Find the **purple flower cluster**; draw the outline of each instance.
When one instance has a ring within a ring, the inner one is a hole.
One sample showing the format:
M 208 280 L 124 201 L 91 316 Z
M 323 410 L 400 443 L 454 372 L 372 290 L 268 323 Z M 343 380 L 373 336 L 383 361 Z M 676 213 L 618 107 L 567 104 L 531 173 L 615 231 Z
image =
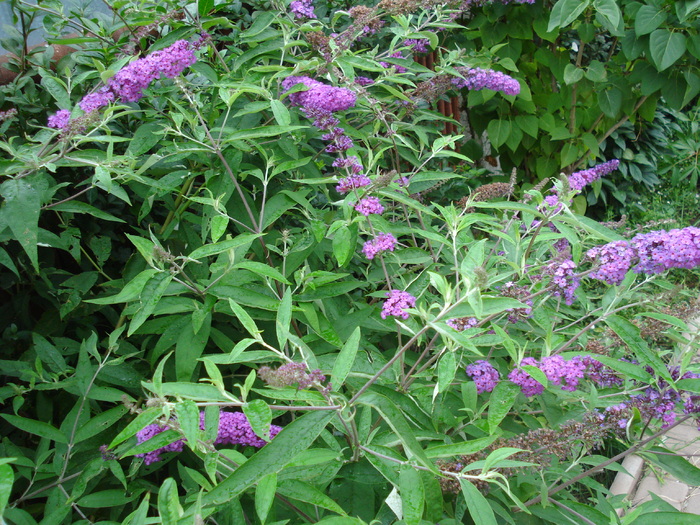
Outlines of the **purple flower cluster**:
M 297 385 L 297 389 L 307 389 L 315 384 L 319 384 L 325 381 L 326 377 L 319 368 L 309 372 L 306 364 L 299 362 L 291 362 L 283 365 L 276 369 L 265 366 L 261 367 L 258 371 L 258 376 L 270 386 L 280 387 Z
M 466 88 L 470 90 L 478 90 L 487 89 L 495 91 L 500 91 L 507 95 L 518 95 L 520 92 L 520 85 L 518 81 L 508 75 L 501 72 L 479 68 L 468 69 L 464 74 L 464 78 L 452 78 L 452 84 L 458 88 Z
M 399 317 L 405 320 L 409 318 L 409 313 L 405 311 L 405 309 L 415 307 L 416 298 L 407 292 L 399 290 L 391 290 L 385 295 L 389 298 L 384 303 L 381 314 L 382 319 L 385 319 L 389 316 Z
M 688 269 L 700 266 L 700 228 L 694 227 L 688 227 L 681 229 L 673 229 L 669 231 L 654 231 L 637 235 L 630 241 L 616 241 L 588 250 L 587 257 L 595 263 L 595 270 L 590 274 L 591 278 L 602 280 L 610 284 L 620 284 L 630 267 L 636 273 L 657 274 L 672 268 L 683 268 Z
M 406 39 L 403 41 L 403 45 L 411 47 L 414 52 L 421 53 L 426 53 L 429 51 L 428 47 L 429 43 L 430 43 L 428 39 L 420 38 L 422 39 Z
M 564 297 L 566 305 L 572 305 L 575 298 L 575 292 L 580 283 L 580 279 L 575 272 L 576 265 L 572 259 L 567 259 L 563 261 L 559 260 L 555 260 L 546 266 L 543 271 L 544 275 L 549 275 L 552 279 L 552 283 L 555 287 L 552 295 Z
M 619 165 L 619 160 L 614 159 L 607 162 L 595 166 L 591 168 L 573 173 L 568 178 L 568 182 L 571 189 L 576 191 L 580 191 L 586 186 L 617 169 Z
M 180 40 L 166 48 L 152 53 L 143 58 L 137 59 L 121 69 L 109 80 L 107 85 L 96 92 L 86 95 L 79 103 L 80 108 L 87 113 L 98 110 L 118 98 L 128 102 L 136 102 L 144 96 L 143 91 L 154 81 L 162 75 L 168 78 L 174 78 L 196 61 L 192 44 L 184 40 Z M 68 126 L 70 119 L 70 112 L 66 110 L 61 110 L 48 118 L 48 127 L 64 130 Z
M 395 68 L 396 73 L 405 73 L 408 69 L 403 66 L 389 63 L 384 61 L 380 61 L 379 63 L 383 68 L 387 69 L 391 68 Z M 404 57 L 401 51 L 388 55 L 392 58 L 404 58 Z
M 598 387 L 603 388 L 607 388 L 615 386 L 621 386 L 625 381 L 613 370 L 594 358 L 589 356 L 583 356 L 581 359 L 586 367 L 586 377 L 590 380 Z
M 354 82 L 359 85 L 365 87 L 374 84 L 374 80 L 368 77 L 360 76 L 356 76 Z
M 213 444 L 217 445 L 222 444 L 252 446 L 259 448 L 265 445 L 266 441 L 260 438 L 255 434 L 246 417 L 242 412 L 230 412 L 220 411 L 217 437 Z M 168 452 L 181 452 L 184 447 L 184 440 L 178 440 L 165 446 L 144 454 L 137 454 L 137 457 L 143 457 L 146 466 L 159 461 L 161 454 Z M 168 425 L 163 426 L 156 424 L 149 424 L 136 434 L 138 444 L 145 442 L 164 431 L 170 429 Z M 283 429 L 276 425 L 271 425 L 269 434 L 271 440 Z M 203 410 L 200 414 L 200 429 L 205 430 L 205 416 Z
M 323 135 L 322 139 L 330 143 L 324 150 L 328 153 L 335 153 L 345 151 L 353 147 L 354 144 L 351 138 L 344 134 L 344 128 L 335 127 L 328 133 Z
M 371 214 L 376 214 L 381 215 L 384 211 L 384 207 L 380 202 L 379 198 L 373 196 L 369 196 L 362 199 L 355 205 L 355 209 L 360 213 L 365 216 L 369 216 Z
M 371 260 L 378 254 L 385 251 L 391 251 L 393 252 L 397 244 L 397 239 L 390 233 L 380 233 L 373 239 L 365 242 L 362 250 L 366 257 Z
M 518 285 L 511 281 L 504 283 L 500 291 L 502 296 L 513 298 L 528 305 L 526 308 L 512 308 L 506 309 L 509 313 L 508 318 L 509 322 L 514 323 L 532 316 L 533 301 L 529 298 L 530 292 L 527 287 Z
M 304 76 L 292 76 L 285 79 L 282 83 L 282 87 L 285 92 L 298 84 L 302 84 L 309 88 L 305 91 L 299 91 L 290 94 L 288 98 L 293 105 L 302 107 L 304 109 L 314 109 L 330 113 L 345 110 L 354 107 L 356 101 L 356 97 L 355 93 L 348 89 L 331 86 Z
M 367 186 L 371 184 L 371 179 L 363 174 L 354 174 L 347 177 L 340 179 L 336 187 L 336 191 L 341 194 L 345 194 L 355 189 Z
M 315 19 L 316 17 L 312 3 L 312 0 L 293 0 L 290 5 L 290 10 L 294 15 L 298 19 L 307 18 L 311 19 Z
M 67 127 L 70 120 L 71 114 L 70 110 L 58 110 L 54 115 L 49 116 L 47 124 L 49 127 L 57 129 L 63 129 Z
M 522 360 L 520 366 L 526 365 L 537 367 L 544 373 L 551 384 L 561 386 L 562 389 L 568 391 L 575 391 L 578 386 L 579 380 L 583 378 L 587 368 L 585 362 L 581 357 L 577 356 L 567 361 L 560 356 L 556 355 L 544 358 L 539 362 L 531 357 L 527 357 Z M 540 394 L 544 391 L 544 386 L 536 380 L 528 373 L 520 368 L 516 368 L 511 371 L 508 377 L 510 381 L 520 386 L 523 394 L 529 397 Z
M 477 393 L 492 392 L 496 385 L 500 379 L 499 373 L 491 364 L 484 360 L 479 360 L 467 366 L 465 370 L 466 374 L 476 382 Z

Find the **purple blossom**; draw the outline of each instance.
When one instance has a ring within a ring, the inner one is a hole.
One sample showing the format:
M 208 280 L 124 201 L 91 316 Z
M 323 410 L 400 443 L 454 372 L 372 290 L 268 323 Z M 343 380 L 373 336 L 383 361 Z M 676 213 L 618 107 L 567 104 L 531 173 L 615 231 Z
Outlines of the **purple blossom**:
M 585 356 L 581 358 L 586 367 L 586 377 L 590 380 L 597 386 L 603 388 L 607 388 L 615 386 L 621 386 L 624 382 L 622 378 L 618 376 L 615 371 L 594 358 L 589 356 Z
M 507 95 L 518 95 L 520 92 L 520 85 L 518 81 L 508 75 L 501 72 L 479 68 L 474 68 L 468 70 L 464 75 L 465 79 L 459 78 L 454 78 L 451 83 L 460 89 L 465 87 L 470 90 L 478 90 L 487 89 L 495 91 L 500 91 Z
M 266 441 L 260 438 L 255 434 L 246 417 L 242 412 L 231 412 L 221 411 L 219 417 L 219 423 L 217 437 L 213 444 L 222 444 L 252 446 L 259 448 L 265 445 Z M 184 440 L 177 440 L 165 446 L 150 452 L 136 455 L 136 457 L 143 457 L 146 466 L 159 461 L 162 453 L 169 452 L 181 452 L 184 447 Z M 168 425 L 163 426 L 156 424 L 149 424 L 136 434 L 138 444 L 140 444 L 169 429 Z M 271 440 L 283 429 L 276 425 L 271 425 L 269 435 Z M 205 430 L 205 416 L 203 410 L 200 414 L 200 429 Z
M 312 0 L 293 0 L 290 5 L 290 11 L 294 14 L 297 19 L 307 18 L 312 19 L 316 18 L 314 11 L 313 4 Z
M 568 182 L 571 189 L 576 191 L 580 191 L 586 186 L 617 169 L 619 165 L 619 160 L 614 159 L 607 162 L 595 166 L 591 168 L 573 173 L 568 178 Z
M 114 101 L 114 93 L 105 87 L 104 87 L 94 93 L 86 95 L 79 103 L 80 108 L 87 113 L 101 108 L 108 105 L 110 102 Z
M 369 196 L 362 199 L 355 205 L 355 209 L 360 213 L 365 216 L 369 216 L 371 214 L 376 214 L 381 215 L 384 211 L 384 207 L 380 202 L 379 198 L 373 196 Z
M 152 53 L 127 65 L 115 74 L 108 82 L 108 89 L 116 96 L 128 102 L 135 102 L 144 96 L 143 92 L 151 83 L 162 75 L 168 78 L 174 78 L 197 61 L 189 43 L 184 40 L 179 40 L 167 48 Z
M 587 253 L 587 257 L 596 261 L 598 267 L 588 276 L 594 279 L 601 280 L 610 285 L 618 285 L 623 281 L 628 270 L 629 270 L 636 255 L 636 251 L 628 241 L 614 241 L 605 245 L 592 248 Z
M 50 116 L 47 123 L 48 127 L 62 130 L 67 127 L 70 120 L 71 114 L 70 110 L 58 110 L 55 114 Z
M 560 296 L 564 297 L 566 304 L 571 306 L 575 298 L 575 292 L 580 283 L 580 279 L 575 272 L 576 265 L 571 258 L 563 261 L 555 260 L 546 266 L 543 271 L 544 274 L 551 276 L 553 285 L 555 286 L 553 293 L 556 296 Z
M 355 76 L 355 83 L 363 87 L 374 84 L 374 80 L 368 77 L 361 76 L 357 76 L 356 78 Z
M 384 303 L 381 314 L 382 319 L 386 319 L 389 316 L 399 317 L 405 320 L 409 318 L 409 313 L 405 311 L 405 309 L 415 307 L 416 298 L 407 292 L 399 290 L 392 290 L 386 293 L 387 299 Z
M 323 135 L 322 139 L 331 143 L 324 149 L 327 153 L 335 153 L 341 151 L 346 151 L 354 146 L 352 139 L 345 135 L 344 128 L 336 127 L 331 130 L 331 132 Z
M 345 194 L 354 189 L 363 187 L 367 186 L 371 184 L 371 180 L 366 175 L 363 174 L 351 175 L 347 177 L 340 179 L 338 184 L 335 190 L 342 194 Z
M 371 260 L 378 254 L 384 251 L 391 251 L 393 252 L 397 244 L 397 239 L 390 233 L 379 233 L 375 238 L 364 243 L 362 250 L 366 257 Z
M 396 73 L 405 73 L 408 69 L 403 66 L 389 63 L 384 61 L 380 61 L 379 63 L 383 68 L 387 69 L 391 68 L 395 68 Z M 404 58 L 402 53 L 399 51 L 389 55 L 392 58 Z
M 521 391 L 525 396 L 530 397 L 541 394 L 544 391 L 545 387 L 531 376 L 525 371 L 515 367 L 508 375 L 508 379 L 515 384 L 521 387 Z M 537 366 L 537 361 L 531 357 L 526 357 L 521 361 L 520 366 L 526 365 L 531 366 Z
M 344 168 L 348 170 L 353 174 L 359 174 L 363 168 L 359 161 L 357 156 L 349 156 L 345 158 L 341 157 L 335 160 L 332 164 L 333 167 L 340 168 Z
M 414 52 L 421 53 L 426 53 L 429 51 L 428 46 L 430 43 L 429 39 L 422 38 L 420 39 L 405 39 L 402 45 L 411 47 Z
M 299 106 L 311 109 L 322 110 L 331 113 L 348 109 L 354 107 L 356 100 L 356 96 L 354 92 L 346 88 L 341 88 L 328 85 L 305 76 L 292 76 L 285 79 L 282 83 L 282 87 L 285 92 L 298 84 L 302 84 L 309 88 L 305 91 L 301 91 L 292 93 L 288 97 L 292 105 Z
M 466 374 L 475 381 L 477 389 L 477 393 L 492 392 L 500 378 L 499 372 L 488 362 L 484 360 L 479 360 L 467 366 L 465 370 Z

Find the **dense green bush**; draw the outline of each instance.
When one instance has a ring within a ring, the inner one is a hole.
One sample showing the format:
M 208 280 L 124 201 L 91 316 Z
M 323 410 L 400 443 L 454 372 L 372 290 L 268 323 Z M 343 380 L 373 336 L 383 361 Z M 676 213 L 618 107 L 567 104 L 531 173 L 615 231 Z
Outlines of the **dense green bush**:
M 339 11 L 319 4 L 315 19 L 293 16 L 312 9 L 311 2 L 243 4 L 200 1 L 195 5 L 119 2 L 115 28 L 81 17 L 84 34 L 64 39 L 81 47 L 50 69 L 48 58 L 16 66 L 23 73 L 6 89 L 0 165 L 1 371 L 0 515 L 9 523 L 407 523 L 636 523 L 669 518 L 674 509 L 657 498 L 620 519 L 614 511 L 626 505 L 592 477 L 634 451 L 690 483 L 700 484 L 700 469 L 656 446 L 662 433 L 697 414 L 698 375 L 690 363 L 696 348 L 685 334 L 697 305 L 661 277 L 662 270 L 700 265 L 700 230 L 643 233 L 626 242 L 621 234 L 571 210 L 582 189 L 617 168 L 616 159 L 553 182 L 553 188 L 522 191 L 514 182 L 480 184 L 457 150 L 462 136 L 443 136 L 444 117 L 432 108 L 437 98 L 458 93 L 515 111 L 529 100 L 528 75 L 488 71 L 497 49 L 466 51 L 458 47 L 460 6 L 384 0 L 377 6 Z M 482 6 L 475 1 L 471 13 L 541 13 L 543 5 Z M 42 2 L 47 29 L 71 32 L 56 3 Z M 442 50 L 433 72 L 409 59 L 423 47 Z M 613 441 L 625 451 L 607 458 L 597 446 Z M 128 29 L 107 45 L 120 25 Z M 676 512 L 675 520 L 696 519 Z

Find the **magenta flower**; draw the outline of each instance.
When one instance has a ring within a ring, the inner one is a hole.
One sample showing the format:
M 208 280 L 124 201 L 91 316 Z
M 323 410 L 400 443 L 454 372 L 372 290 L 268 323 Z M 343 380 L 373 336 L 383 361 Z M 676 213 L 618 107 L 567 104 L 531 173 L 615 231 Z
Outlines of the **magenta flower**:
M 492 392 L 496 385 L 500 379 L 499 373 L 491 364 L 484 360 L 479 360 L 467 366 L 465 370 L 466 374 L 474 380 L 477 388 L 477 393 Z
M 355 205 L 355 210 L 363 215 L 368 216 L 371 214 L 376 214 L 381 215 L 384 211 L 384 207 L 378 198 L 373 196 L 369 196 L 362 199 Z
M 515 384 L 521 387 L 521 391 L 525 396 L 530 397 L 541 394 L 544 390 L 544 386 L 536 380 L 525 371 L 515 367 L 508 376 L 508 379 Z M 520 366 L 524 365 L 537 366 L 537 361 L 531 357 L 526 357 L 521 362 Z
M 97 91 L 97 92 L 86 95 L 79 103 L 80 108 L 87 113 L 101 108 L 108 105 L 110 102 L 114 101 L 115 95 L 106 87 L 104 87 Z
M 409 313 L 405 311 L 405 309 L 415 307 L 416 298 L 407 292 L 399 290 L 392 290 L 386 293 L 388 298 L 383 305 L 381 315 L 382 319 L 386 319 L 389 316 L 399 317 L 405 320 L 409 318 Z
M 458 88 L 466 88 L 470 90 L 477 90 L 488 89 L 494 91 L 500 91 L 507 95 L 518 95 L 520 92 L 520 85 L 518 81 L 506 74 L 501 72 L 479 68 L 468 69 L 464 75 L 465 79 L 459 78 L 454 78 L 451 83 Z
M 295 18 L 300 19 L 304 18 L 315 19 L 316 17 L 312 3 L 312 0 L 293 0 L 290 5 L 290 10 L 295 16 Z
M 49 127 L 62 130 L 66 128 L 70 120 L 71 114 L 70 110 L 60 110 L 49 117 L 47 124 Z
M 371 260 L 378 254 L 385 251 L 391 251 L 393 252 L 397 244 L 397 239 L 390 233 L 380 233 L 373 239 L 365 242 L 362 250 L 366 257 Z

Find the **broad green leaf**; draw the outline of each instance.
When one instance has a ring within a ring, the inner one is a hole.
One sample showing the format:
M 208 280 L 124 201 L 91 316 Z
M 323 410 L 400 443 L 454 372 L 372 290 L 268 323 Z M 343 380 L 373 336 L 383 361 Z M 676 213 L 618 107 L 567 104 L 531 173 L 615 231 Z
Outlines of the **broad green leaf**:
M 649 34 L 658 28 L 667 18 L 666 12 L 653 5 L 643 5 L 637 12 L 635 16 L 635 31 L 638 36 Z
M 14 262 L 8 253 L 0 246 L 0 265 L 4 266 L 10 270 L 19 278 L 19 272 Z M 0 219 L 2 218 L 2 214 L 0 212 Z
M 67 438 L 63 432 L 51 425 L 47 423 L 9 414 L 0 414 L 0 417 L 4 418 L 8 422 L 15 427 L 25 432 L 45 438 L 60 443 L 66 443 L 68 442 Z
M 308 126 L 292 126 L 288 125 L 286 126 L 266 126 L 258 128 L 238 131 L 227 136 L 227 141 L 240 140 L 249 140 L 257 138 L 278 136 L 289 133 L 297 130 L 306 128 Z
M 332 242 L 333 254 L 337 262 L 339 267 L 343 267 L 352 257 L 356 250 L 358 228 L 356 223 L 348 226 L 346 225 L 341 226 L 335 233 Z
M 38 235 L 38 223 L 41 204 L 40 198 L 41 192 L 29 182 L 27 178 L 7 180 L 0 185 L 0 195 L 4 200 L 0 209 L 0 221 L 8 225 L 15 239 L 20 243 L 27 254 L 35 270 L 39 270 L 37 243 Z
M 296 419 L 286 426 L 272 441 L 256 452 L 253 456 L 202 498 L 204 507 L 220 505 L 231 499 L 236 498 L 248 488 L 270 473 L 279 471 L 292 461 L 303 451 L 310 447 L 317 437 L 335 415 L 333 411 L 312 411 Z
M 145 322 L 155 309 L 163 294 L 170 284 L 173 278 L 173 274 L 167 271 L 163 271 L 156 274 L 150 278 L 143 288 L 140 295 L 140 307 L 134 315 L 129 326 L 127 335 L 130 336 Z
M 574 84 L 581 80 L 584 76 L 584 70 L 575 66 L 574 64 L 567 64 L 564 70 L 564 82 L 568 85 Z
M 234 266 L 235 269 L 244 269 L 261 276 L 268 277 L 285 284 L 290 284 L 288 280 L 275 268 L 263 263 L 245 260 L 237 263 Z
M 162 525 L 177 525 L 179 519 L 182 515 L 183 511 L 178 498 L 178 492 L 176 480 L 172 478 L 167 478 L 160 487 L 158 494 L 158 511 Z
M 254 431 L 257 436 L 266 441 L 270 441 L 270 429 L 272 417 L 271 409 L 265 401 L 258 399 L 256 399 L 243 406 L 243 411 L 247 418 L 253 431 Z
M 127 149 L 126 154 L 131 155 L 136 157 L 146 153 L 154 146 L 160 142 L 163 137 L 161 133 L 159 133 L 163 128 L 163 124 L 156 122 L 148 122 L 138 127 L 131 140 Z
M 506 416 L 512 407 L 519 392 L 520 388 L 512 382 L 506 381 L 500 381 L 494 389 L 489 398 L 488 420 L 489 430 L 489 434 L 494 434 L 497 430 L 501 422 Z
M 558 0 L 552 9 L 550 16 L 548 27 L 546 32 L 549 33 L 559 28 L 564 28 L 570 24 L 587 8 L 590 3 L 590 0 Z
M 630 525 L 657 525 L 661 524 L 666 525 L 698 525 L 698 515 L 694 514 L 679 512 L 659 511 L 661 512 L 651 512 L 637 517 Z
M 116 406 L 101 413 L 92 418 L 77 430 L 74 437 L 74 443 L 79 443 L 98 434 L 103 431 L 113 427 L 116 422 L 127 412 L 127 408 L 123 406 Z
M 419 525 L 423 516 L 425 493 L 423 482 L 420 473 L 415 469 L 408 465 L 403 465 L 400 470 L 399 481 L 399 490 L 401 498 L 403 515 L 403 519 L 407 525 Z
M 70 110 L 73 106 L 66 88 L 65 84 L 60 80 L 51 76 L 45 76 L 42 74 L 41 84 L 46 90 L 56 101 L 59 108 Z
M 136 445 L 128 450 L 123 455 L 123 457 L 131 456 L 148 453 L 163 447 L 181 439 L 180 433 L 172 429 L 168 429 L 141 443 Z
M 125 221 L 119 218 L 89 204 L 75 200 L 67 202 L 53 206 L 52 207 L 53 210 L 57 211 L 73 213 L 86 213 L 98 219 L 114 222 L 124 223 Z
M 485 497 L 481 493 L 469 480 L 459 479 L 460 483 L 467 507 L 474 523 L 481 525 L 498 525 L 492 509 Z
M 150 501 L 151 493 L 147 491 L 144 497 L 139 506 L 132 514 L 128 516 L 124 522 L 124 525 L 146 525 L 148 512 L 150 505 Z
M 270 102 L 272 111 L 276 121 L 281 126 L 287 126 L 291 123 L 291 119 L 289 111 L 285 105 L 280 101 L 273 98 Z
M 255 509 L 260 521 L 264 524 L 274 501 L 277 488 L 277 474 L 274 472 L 263 477 L 257 484 L 255 492 Z
M 245 309 L 244 309 L 239 305 L 234 300 L 229 298 L 228 302 L 230 307 L 235 315 L 249 334 L 256 340 L 260 340 L 260 335 L 261 331 L 257 327 L 254 320 L 250 316 Z
M 455 352 L 447 351 L 440 360 L 438 364 L 438 386 L 437 391 L 442 392 L 446 391 L 453 381 L 456 374 L 457 367 L 456 356 Z
M 200 413 L 194 401 L 190 400 L 184 400 L 179 402 L 175 405 L 175 409 L 177 416 L 177 420 L 183 433 L 184 434 L 188 445 L 191 449 L 195 449 L 197 445 L 197 441 L 200 431 Z
M 613 118 L 619 113 L 622 105 L 623 93 L 617 88 L 613 88 L 606 90 L 598 91 L 598 104 L 602 112 L 607 116 Z
M 622 16 L 620 9 L 616 0 L 595 0 L 594 5 L 595 11 L 607 20 L 611 27 L 617 28 L 620 23 Z
M 652 59 L 658 70 L 662 71 L 673 65 L 682 57 L 686 50 L 686 38 L 684 34 L 679 32 L 672 32 L 666 29 L 657 29 L 650 34 L 649 47 Z
M 213 9 L 214 5 L 214 0 L 197 0 L 197 4 L 198 14 L 201 16 L 206 16 Z
M 310 484 L 300 480 L 291 479 L 287 479 L 279 482 L 278 492 L 286 497 L 321 507 L 342 515 L 346 515 L 345 511 L 333 500 L 317 488 Z
M 143 238 L 128 234 L 126 234 L 127 238 L 132 242 L 139 252 L 149 265 L 152 265 L 154 248 L 155 248 L 155 244 L 152 240 Z
M 511 124 L 510 120 L 494 119 L 488 123 L 487 130 L 489 139 L 494 148 L 498 149 L 502 145 L 506 143 L 511 133 Z
M 356 357 L 361 336 L 361 332 L 360 327 L 356 327 L 343 346 L 335 360 L 331 374 L 331 380 L 334 390 L 338 391 L 345 381 L 348 375 L 351 370 Z
M 2 519 L 7 503 L 8 503 L 14 481 L 14 472 L 10 465 L 6 464 L 0 464 L 0 519 Z

